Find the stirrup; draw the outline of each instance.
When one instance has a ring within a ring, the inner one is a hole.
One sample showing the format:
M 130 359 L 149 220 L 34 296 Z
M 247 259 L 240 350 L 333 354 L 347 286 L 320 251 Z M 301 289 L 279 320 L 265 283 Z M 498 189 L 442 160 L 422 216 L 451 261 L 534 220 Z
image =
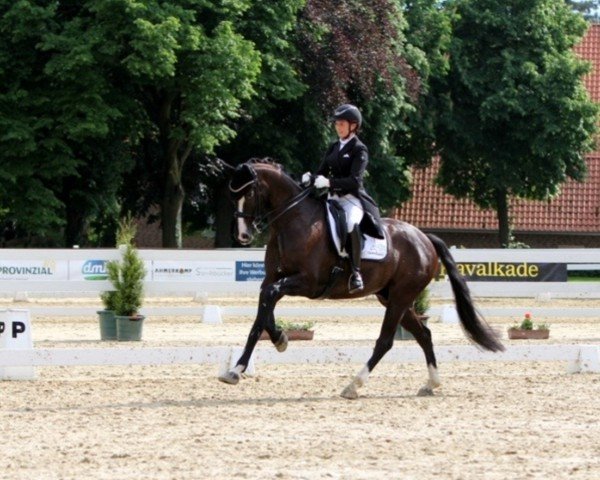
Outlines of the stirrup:
M 350 294 L 360 291 L 364 289 L 363 281 L 361 276 L 359 272 L 354 272 L 350 277 L 348 284 L 348 290 Z

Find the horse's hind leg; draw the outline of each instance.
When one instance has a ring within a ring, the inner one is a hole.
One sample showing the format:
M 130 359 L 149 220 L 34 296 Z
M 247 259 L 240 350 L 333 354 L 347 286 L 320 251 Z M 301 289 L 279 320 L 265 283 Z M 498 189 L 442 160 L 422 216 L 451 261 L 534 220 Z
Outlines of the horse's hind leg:
M 358 396 L 358 389 L 366 383 L 370 374 L 386 352 L 392 348 L 394 339 L 394 335 L 400 319 L 404 312 L 405 307 L 400 307 L 393 304 L 389 304 L 386 310 L 379 337 L 377 340 L 372 356 L 356 377 L 354 377 L 350 384 L 342 391 L 341 396 L 348 399 L 356 399 Z
M 401 320 L 401 326 L 411 333 L 424 352 L 429 374 L 429 378 L 426 384 L 418 392 L 418 396 L 428 396 L 433 395 L 433 390 L 440 386 L 440 382 L 435 355 L 433 349 L 431 332 L 417 317 L 415 313 L 412 309 L 408 309 L 404 314 Z

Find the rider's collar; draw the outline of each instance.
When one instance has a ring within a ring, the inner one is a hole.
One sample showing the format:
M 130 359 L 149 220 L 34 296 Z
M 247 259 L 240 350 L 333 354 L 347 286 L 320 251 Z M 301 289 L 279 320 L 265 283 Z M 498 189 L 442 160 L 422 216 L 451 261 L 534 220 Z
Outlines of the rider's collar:
M 349 136 L 344 139 L 339 138 L 339 146 L 340 150 L 357 135 L 355 133 L 351 133 Z

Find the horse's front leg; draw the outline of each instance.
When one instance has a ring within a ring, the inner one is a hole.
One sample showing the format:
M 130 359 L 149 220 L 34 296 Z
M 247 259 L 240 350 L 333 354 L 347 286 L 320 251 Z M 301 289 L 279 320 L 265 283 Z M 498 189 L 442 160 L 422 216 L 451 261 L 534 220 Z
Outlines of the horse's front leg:
M 258 310 L 256 318 L 251 329 L 243 352 L 235 367 L 231 370 L 220 376 L 218 380 L 231 384 L 237 384 L 242 374 L 248 366 L 251 356 L 263 330 L 267 331 L 272 341 L 275 345 L 278 351 L 284 351 L 287 347 L 287 337 L 283 331 L 277 330 L 274 319 L 274 310 L 277 303 L 284 295 L 298 295 L 300 286 L 307 283 L 301 280 L 305 277 L 300 275 L 294 275 L 296 276 L 283 278 L 262 288 L 260 293 Z
M 404 305 L 399 305 L 394 302 L 390 302 L 387 306 L 379 337 L 376 342 L 372 356 L 361 370 L 358 375 L 354 377 L 349 385 L 342 391 L 341 396 L 348 399 L 354 399 L 358 398 L 358 389 L 366 383 L 371 372 L 383 357 L 393 346 L 394 336 L 397 326 L 406 308 Z

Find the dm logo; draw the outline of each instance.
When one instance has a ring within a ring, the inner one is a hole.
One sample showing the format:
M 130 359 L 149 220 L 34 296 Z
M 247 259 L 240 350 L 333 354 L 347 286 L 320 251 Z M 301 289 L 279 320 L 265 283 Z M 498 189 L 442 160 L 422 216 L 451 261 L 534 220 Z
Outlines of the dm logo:
M 107 274 L 106 265 L 107 261 L 103 260 L 88 260 L 83 264 L 82 271 L 85 280 L 107 280 Z

